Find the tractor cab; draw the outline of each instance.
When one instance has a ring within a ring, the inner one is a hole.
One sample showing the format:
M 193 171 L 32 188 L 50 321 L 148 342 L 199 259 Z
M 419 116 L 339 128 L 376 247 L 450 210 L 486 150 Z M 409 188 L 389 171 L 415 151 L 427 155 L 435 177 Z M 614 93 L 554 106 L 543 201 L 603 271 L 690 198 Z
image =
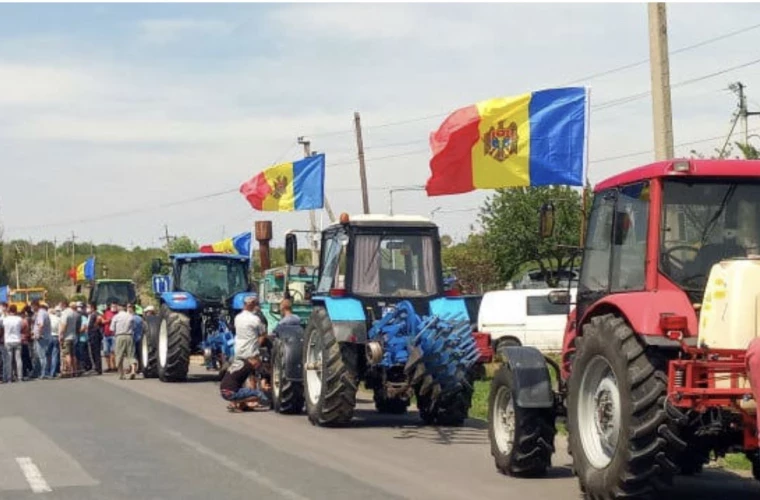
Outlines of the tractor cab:
M 426 218 L 409 216 L 362 215 L 350 217 L 343 215 L 340 223 L 330 226 L 323 232 L 320 271 L 314 295 L 332 297 L 349 297 L 359 300 L 367 314 L 370 322 L 381 318 L 385 312 L 401 301 L 411 301 L 418 314 L 428 314 L 428 307 L 431 300 L 444 296 L 443 273 L 440 254 L 440 240 L 437 226 Z M 287 243 L 292 246 L 295 238 L 288 238 Z
M 139 300 L 134 282 L 130 280 L 122 279 L 101 279 L 96 281 L 90 289 L 88 302 L 95 303 L 99 312 L 103 312 L 109 303 L 116 303 L 123 304 L 130 303 L 137 304 Z M 137 312 L 142 313 L 141 308 L 137 305 Z
M 261 310 L 268 322 L 270 330 L 278 324 L 282 316 L 279 309 L 280 303 L 284 298 L 290 300 L 293 308 L 293 313 L 301 318 L 304 326 L 311 312 L 311 299 L 316 287 L 318 268 L 313 266 L 297 265 L 287 265 L 283 267 L 268 269 L 264 272 L 259 284 L 259 290 Z

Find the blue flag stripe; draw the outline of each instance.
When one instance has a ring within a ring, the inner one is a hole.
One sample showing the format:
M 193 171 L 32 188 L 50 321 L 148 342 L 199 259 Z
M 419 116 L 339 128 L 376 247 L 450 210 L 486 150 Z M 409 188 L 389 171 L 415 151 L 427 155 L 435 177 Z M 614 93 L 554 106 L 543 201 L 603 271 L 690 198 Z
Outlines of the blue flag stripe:
M 295 201 L 294 206 L 294 210 L 311 210 L 323 208 L 324 202 L 325 154 L 321 154 L 293 162 L 293 188 Z

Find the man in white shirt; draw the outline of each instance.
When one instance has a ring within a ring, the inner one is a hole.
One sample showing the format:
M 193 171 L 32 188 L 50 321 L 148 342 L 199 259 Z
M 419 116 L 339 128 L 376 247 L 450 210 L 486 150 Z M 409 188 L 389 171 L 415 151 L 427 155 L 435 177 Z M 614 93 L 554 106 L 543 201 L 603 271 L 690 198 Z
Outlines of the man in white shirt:
M 261 321 L 254 312 L 258 302 L 257 298 L 250 296 L 244 300 L 244 308 L 235 318 L 234 324 L 235 330 L 235 358 L 240 359 L 248 359 L 254 356 L 258 351 L 258 337 L 266 332 Z
M 21 353 L 22 351 L 22 319 L 18 314 L 17 308 L 15 304 L 11 304 L 8 310 L 7 316 L 2 319 L 3 330 L 4 334 L 5 356 L 3 367 L 3 379 L 4 383 L 11 383 L 13 378 L 13 362 L 15 359 L 16 375 L 17 380 L 23 380 L 23 369 Z
M 76 341 L 79 333 L 79 316 L 75 309 L 75 303 L 69 304 L 66 300 L 61 303 L 65 308 L 60 318 L 59 335 L 63 360 L 62 373 L 62 377 L 71 377 L 76 376 L 77 372 L 75 350 Z
M 126 310 L 124 305 L 120 303 L 118 312 L 111 321 L 111 329 L 114 333 L 116 348 L 116 365 L 121 379 L 125 379 L 124 360 L 131 366 L 130 379 L 134 379 L 136 375 L 137 364 L 134 355 L 134 340 L 133 336 L 134 328 L 134 318 Z
M 51 336 L 47 351 L 47 356 L 50 361 L 48 367 L 47 378 L 53 378 L 58 375 L 60 364 L 60 348 L 59 335 L 61 308 L 58 304 L 50 314 Z

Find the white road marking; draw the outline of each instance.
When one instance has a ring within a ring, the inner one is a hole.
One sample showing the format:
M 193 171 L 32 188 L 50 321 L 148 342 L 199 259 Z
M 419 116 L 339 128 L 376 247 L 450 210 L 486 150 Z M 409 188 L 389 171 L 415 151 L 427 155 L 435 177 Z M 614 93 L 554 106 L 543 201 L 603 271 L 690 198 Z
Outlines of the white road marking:
M 51 492 L 52 490 L 42 475 L 41 471 L 39 469 L 29 457 L 19 457 L 15 460 L 21 468 L 24 475 L 31 488 L 34 493 L 40 493 Z
M 199 453 L 212 459 L 224 466 L 249 478 L 276 493 L 286 498 L 293 500 L 309 500 L 309 499 L 291 490 L 279 486 L 274 482 L 255 470 L 246 468 L 231 459 L 212 450 L 195 441 L 189 439 L 180 433 L 173 430 L 166 430 L 166 433 L 186 445 L 192 448 Z

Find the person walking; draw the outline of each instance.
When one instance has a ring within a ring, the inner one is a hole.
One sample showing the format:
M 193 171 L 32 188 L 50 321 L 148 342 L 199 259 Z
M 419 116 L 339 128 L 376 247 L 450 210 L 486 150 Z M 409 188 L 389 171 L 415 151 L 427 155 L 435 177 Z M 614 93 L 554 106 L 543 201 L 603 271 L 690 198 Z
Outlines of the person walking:
M 89 352 L 92 362 L 92 370 L 99 375 L 102 375 L 103 369 L 101 353 L 103 333 L 102 332 L 102 317 L 98 314 L 97 305 L 93 302 L 88 305 L 87 311 L 87 333 L 89 345 Z
M 66 378 L 76 376 L 77 370 L 75 350 L 77 338 L 79 331 L 79 320 L 74 303 L 69 304 L 65 299 L 62 304 L 65 308 L 62 314 L 59 329 L 61 344 L 61 350 L 63 361 L 63 365 L 61 371 L 61 377 Z
M 37 360 L 38 372 L 39 379 L 46 379 L 48 374 L 48 362 L 47 357 L 50 341 L 51 343 L 51 323 L 47 304 L 34 301 L 32 307 L 35 315 L 35 319 L 32 331 L 32 336 L 34 344 L 34 352 Z
M 125 309 L 123 305 L 119 305 L 119 311 L 113 318 L 111 322 L 111 328 L 114 334 L 116 349 L 116 366 L 121 380 L 125 379 L 125 373 L 123 365 L 125 361 L 131 366 L 131 370 L 128 375 L 130 379 L 136 378 L 136 365 L 133 354 L 134 352 L 134 321 L 131 315 Z
M 16 304 L 11 304 L 8 309 L 8 314 L 2 321 L 5 349 L 4 368 L 3 379 L 4 383 L 11 383 L 14 379 L 13 374 L 14 360 L 15 364 L 16 380 L 24 380 L 23 375 L 22 350 L 22 332 L 23 320 L 18 314 L 18 310 Z
M 235 358 L 244 360 L 250 358 L 258 351 L 257 346 L 257 340 L 259 336 L 266 332 L 265 328 L 258 316 L 254 312 L 258 304 L 257 297 L 249 296 L 244 299 L 244 307 L 242 311 L 236 315 L 234 322 L 235 332 Z
M 140 344 L 143 334 L 144 322 L 142 317 L 136 313 L 136 309 L 134 304 L 129 304 L 128 311 L 133 320 L 133 332 L 134 350 L 133 355 L 136 362 L 138 372 L 142 372 L 143 367 L 142 365 L 140 353 Z

